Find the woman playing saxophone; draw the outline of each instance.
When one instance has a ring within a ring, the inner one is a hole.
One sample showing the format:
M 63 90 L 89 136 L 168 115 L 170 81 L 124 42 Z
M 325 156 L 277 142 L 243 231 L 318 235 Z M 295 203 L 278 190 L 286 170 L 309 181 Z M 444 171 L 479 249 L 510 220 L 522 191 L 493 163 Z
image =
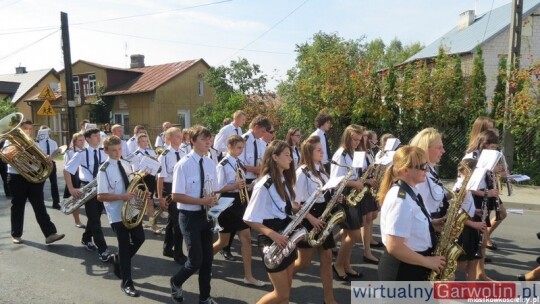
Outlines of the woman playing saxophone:
M 260 179 L 254 187 L 252 195 L 243 218 L 248 225 L 259 233 L 259 248 L 275 243 L 281 248 L 287 247 L 289 241 L 288 237 L 279 233 L 291 222 L 292 208 L 292 203 L 295 199 L 294 183 L 296 178 L 292 164 L 292 152 L 290 147 L 285 141 L 272 141 L 265 150 Z M 291 288 L 294 268 L 294 262 L 297 257 L 295 250 L 275 268 L 271 269 L 265 266 L 274 290 L 266 294 L 256 303 L 277 303 L 288 302 Z
M 299 167 L 296 171 L 297 182 L 295 187 L 296 199 L 297 202 L 305 202 L 308 198 L 321 184 L 325 184 L 329 178 L 321 162 L 323 157 L 323 152 L 319 136 L 311 136 L 301 144 L 301 154 Z M 314 252 L 318 250 L 320 262 L 320 275 L 323 287 L 324 299 L 324 303 L 336 303 L 333 292 L 332 263 L 332 254 L 331 249 L 335 247 L 335 243 L 332 234 L 329 234 L 321 247 L 315 248 L 311 247 L 307 241 L 303 241 L 298 244 L 298 258 L 295 262 L 294 272 L 297 272 L 302 269 L 310 266 L 312 258 Z M 303 226 L 309 231 L 312 229 L 322 230 L 326 224 L 320 218 L 332 196 L 327 191 L 327 195 L 321 196 L 315 203 L 303 222 Z

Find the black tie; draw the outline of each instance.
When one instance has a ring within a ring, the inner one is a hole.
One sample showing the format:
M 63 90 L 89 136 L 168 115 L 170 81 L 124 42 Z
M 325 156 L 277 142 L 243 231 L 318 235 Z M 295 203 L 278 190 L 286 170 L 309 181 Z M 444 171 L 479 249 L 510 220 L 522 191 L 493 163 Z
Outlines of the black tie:
M 93 171 L 92 173 L 94 178 L 96 177 L 98 172 L 99 166 L 99 162 L 97 154 L 97 150 L 94 150 L 94 158 Z
M 179 161 L 180 159 L 180 155 L 178 151 L 175 152 L 176 158 L 176 160 Z
M 239 159 L 238 161 L 237 159 L 237 169 L 238 167 L 245 172 L 246 170 L 244 166 Z
M 201 159 L 199 161 L 200 179 L 200 198 L 203 198 L 204 181 L 204 172 L 203 163 L 203 159 L 201 156 Z
M 300 155 L 299 152 L 298 147 L 295 146 L 295 151 L 297 155 L 297 158 L 300 159 Z
M 149 155 L 149 153 L 146 149 L 145 151 L 145 154 L 148 155 Z
M 326 146 L 326 151 L 328 160 L 330 160 L 332 156 L 331 155 L 329 144 L 328 140 L 327 135 L 325 132 L 324 134 Z
M 47 155 L 50 155 L 50 147 L 49 142 L 50 141 L 46 140 L 46 145 Z
M 235 128 L 236 134 L 239 135 L 239 133 L 238 128 Z
M 257 166 L 258 151 L 256 139 L 254 137 L 254 143 L 253 141 L 254 145 L 254 166 Z
M 129 182 L 128 177 L 121 163 L 121 161 L 118 161 L 118 165 L 119 169 L 121 175 L 126 189 L 129 187 Z

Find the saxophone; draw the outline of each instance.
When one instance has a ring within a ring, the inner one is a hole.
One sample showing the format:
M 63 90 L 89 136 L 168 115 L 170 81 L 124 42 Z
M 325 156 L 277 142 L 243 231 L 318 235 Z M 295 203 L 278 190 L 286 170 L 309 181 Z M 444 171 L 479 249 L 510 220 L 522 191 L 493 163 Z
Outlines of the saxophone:
M 472 174 L 471 170 L 465 166 L 466 174 L 461 187 L 459 191 L 450 202 L 446 215 L 446 220 L 439 240 L 433 254 L 435 256 L 444 256 L 446 260 L 446 264 L 440 273 L 432 271 L 429 277 L 429 281 L 446 281 L 453 280 L 457 265 L 457 259 L 464 251 L 456 242 L 463 230 L 465 222 L 470 219 L 469 215 L 460 208 L 468 191 L 466 186 Z
M 352 189 L 350 193 L 346 197 L 345 201 L 348 205 L 353 207 L 357 205 L 363 198 L 368 191 L 370 191 L 370 187 L 366 184 L 362 189 L 361 191 L 355 190 L 357 189 Z M 369 176 L 372 176 L 376 170 L 377 164 L 372 163 L 368 167 L 360 179 L 363 181 L 365 181 L 371 177 Z
M 345 177 L 341 180 L 325 210 L 323 212 L 319 219 L 320 220 L 326 223 L 326 225 L 322 231 L 316 231 L 313 229 L 309 232 L 307 240 L 310 246 L 315 247 L 321 246 L 336 225 L 344 221 L 346 216 L 344 211 L 342 209 L 338 209 L 335 213 L 332 213 L 339 197 L 345 188 L 348 181 L 352 175 L 352 168 L 348 168 L 348 171 Z
M 296 229 L 307 215 L 313 205 L 323 193 L 320 186 L 306 201 L 302 207 L 297 213 L 296 215 L 292 216 L 292 220 L 280 234 L 288 237 L 288 241 L 285 248 L 280 248 L 274 241 L 271 245 L 263 247 L 263 260 L 265 265 L 270 269 L 274 269 L 287 257 L 291 254 L 296 247 L 297 243 L 303 240 L 307 234 L 307 230 L 303 227 Z

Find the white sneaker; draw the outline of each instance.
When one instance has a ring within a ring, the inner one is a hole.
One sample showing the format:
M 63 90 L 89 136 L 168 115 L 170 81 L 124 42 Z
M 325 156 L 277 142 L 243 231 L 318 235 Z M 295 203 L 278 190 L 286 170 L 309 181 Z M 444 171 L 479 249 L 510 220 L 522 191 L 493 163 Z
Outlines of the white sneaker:
M 15 244 L 23 244 L 23 242 L 21 238 L 19 237 L 12 237 L 12 242 Z
M 210 297 L 208 298 L 204 301 L 199 301 L 200 304 L 219 304 Z

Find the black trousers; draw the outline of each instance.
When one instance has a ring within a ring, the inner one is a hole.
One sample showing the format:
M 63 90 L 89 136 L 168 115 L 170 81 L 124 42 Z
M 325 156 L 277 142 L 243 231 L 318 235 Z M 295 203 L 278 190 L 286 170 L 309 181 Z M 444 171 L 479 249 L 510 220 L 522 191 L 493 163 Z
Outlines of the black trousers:
M 213 258 L 213 233 L 211 229 L 213 226 L 213 221 L 208 221 L 206 215 L 205 211 L 192 211 L 180 210 L 179 220 L 182 233 L 188 249 L 188 257 L 186 262 L 173 277 L 173 281 L 176 286 L 182 286 L 185 281 L 195 273 L 199 272 L 199 298 L 202 302 L 210 296 L 210 289 L 211 273 Z
M 116 233 L 118 244 L 118 252 L 120 268 L 122 279 L 122 286 L 133 285 L 133 282 L 131 276 L 131 258 L 133 258 L 145 240 L 144 229 L 143 231 L 142 223 L 135 227 L 136 228 L 129 229 L 124 226 L 122 222 L 111 223 L 112 230 Z
M 174 258 L 177 259 L 184 256 L 182 247 L 183 243 L 183 238 L 181 230 L 179 224 L 179 211 L 176 202 L 171 202 L 168 207 L 168 221 L 165 230 L 165 234 L 163 248 L 164 251 L 174 251 Z M 163 195 L 166 196 L 172 192 L 172 183 L 164 183 L 164 188 Z
M 3 182 L 4 190 L 6 196 L 11 196 L 11 192 L 9 188 L 8 182 L 7 165 L 7 164 L 0 160 L 0 175 Z
M 94 243 L 97 247 L 100 254 L 104 252 L 108 248 L 102 231 L 101 224 L 101 215 L 104 211 L 104 207 L 103 203 L 98 201 L 96 196 L 85 204 L 85 208 L 87 219 L 87 224 L 84 232 L 82 236 L 82 240 L 86 242 L 92 241 L 92 237 Z M 81 181 L 81 187 L 89 183 Z
M 43 189 L 44 183 L 32 183 L 28 181 L 19 174 L 10 174 L 8 176 L 8 185 L 12 191 L 13 197 L 11 201 L 11 237 L 21 237 L 23 233 L 25 207 L 27 199 L 30 201 L 37 221 L 44 236 L 47 237 L 57 232 L 55 225 L 52 222 L 47 212 L 44 202 L 44 198 Z
M 51 186 L 51 196 L 53 200 L 53 206 L 59 206 L 60 201 L 58 185 L 57 180 L 57 171 L 56 164 L 53 160 L 52 165 L 52 172 L 49 177 L 49 179 Z

